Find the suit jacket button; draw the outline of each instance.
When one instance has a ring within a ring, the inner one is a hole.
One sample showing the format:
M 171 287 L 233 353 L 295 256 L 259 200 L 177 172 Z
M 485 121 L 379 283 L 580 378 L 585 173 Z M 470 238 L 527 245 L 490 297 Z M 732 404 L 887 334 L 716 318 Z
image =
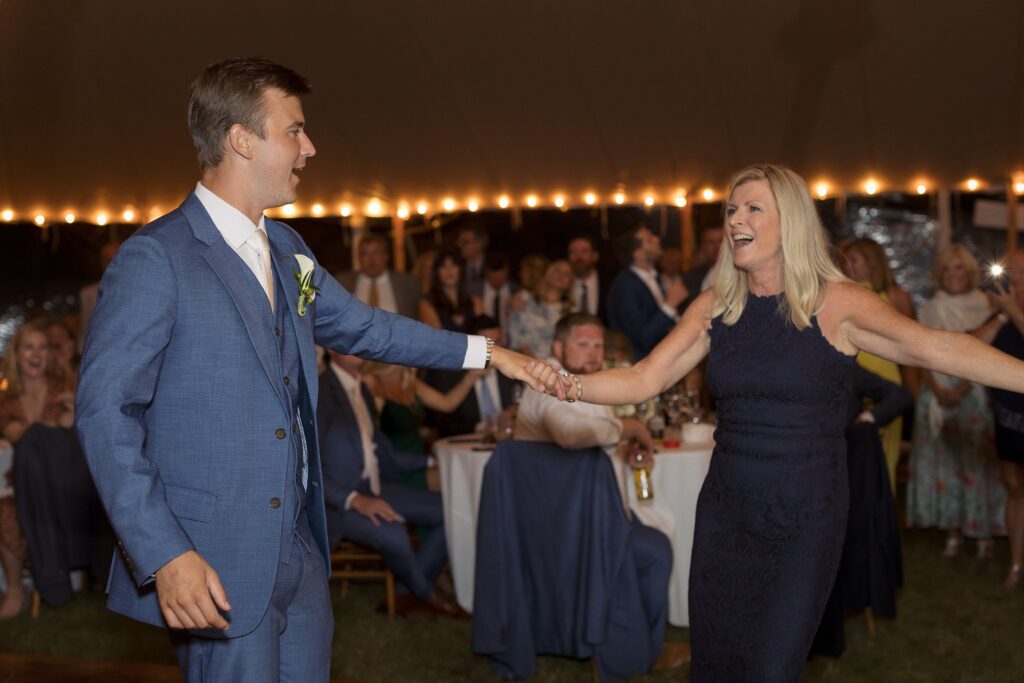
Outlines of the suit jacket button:
M 274 331 L 275 336 L 280 337 L 281 335 L 281 333 L 280 328 L 275 326 Z
M 283 380 L 285 385 L 289 385 L 290 383 L 290 378 L 286 375 Z
M 275 432 L 276 438 L 280 440 L 281 440 L 285 439 L 286 435 L 286 431 L 282 428 L 278 428 Z
M 280 499 L 276 497 L 275 497 L 271 499 L 269 504 L 272 509 L 277 509 L 280 507 L 281 503 Z

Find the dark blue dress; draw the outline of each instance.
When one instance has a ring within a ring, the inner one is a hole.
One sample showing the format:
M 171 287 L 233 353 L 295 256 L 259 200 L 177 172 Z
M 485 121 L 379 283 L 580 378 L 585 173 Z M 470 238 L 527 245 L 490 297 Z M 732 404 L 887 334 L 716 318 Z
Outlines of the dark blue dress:
M 843 544 L 848 501 L 844 432 L 847 402 L 855 359 L 838 351 L 823 337 L 815 318 L 811 327 L 799 332 L 779 310 L 779 298 L 748 296 L 744 314 L 732 327 L 713 319 L 707 377 L 717 408 L 716 448 L 698 500 L 689 589 L 693 681 L 798 681 L 835 578 Z

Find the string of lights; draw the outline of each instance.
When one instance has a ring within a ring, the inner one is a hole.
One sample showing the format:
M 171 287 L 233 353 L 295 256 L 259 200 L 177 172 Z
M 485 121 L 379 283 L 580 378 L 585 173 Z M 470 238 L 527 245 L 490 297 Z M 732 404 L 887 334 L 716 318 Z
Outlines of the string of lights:
M 601 204 L 620 206 L 629 204 L 650 207 L 661 204 L 684 208 L 690 200 L 691 193 L 682 187 L 662 194 L 652 191 L 629 193 L 620 186 L 612 193 L 602 196 L 592 190 L 585 191 L 574 200 L 568 194 L 559 192 L 543 195 L 531 193 L 517 199 L 508 194 L 501 194 L 489 203 L 479 197 L 469 197 L 461 201 L 450 195 L 433 202 L 422 199 L 417 201 L 402 200 L 389 202 L 379 197 L 372 197 L 361 205 L 354 202 L 290 204 L 268 211 L 270 216 L 286 218 L 307 217 L 396 217 L 401 220 L 409 220 L 414 213 L 420 216 L 436 213 L 470 212 L 521 207 L 532 209 L 555 208 L 565 211 L 573 208 L 596 207 Z M 40 227 L 61 222 L 68 224 L 83 222 L 103 226 L 114 223 L 131 224 L 142 222 L 144 215 L 153 220 L 165 211 L 159 206 L 153 206 L 144 214 L 134 207 L 128 207 L 119 212 L 102 209 L 89 213 L 72 210 L 49 212 L 41 210 L 20 212 L 11 207 L 0 210 L 0 221 L 7 223 L 30 221 Z M 901 191 L 924 196 L 939 188 L 925 179 L 918 179 L 909 185 L 886 185 L 880 178 L 870 177 L 854 188 L 838 188 L 821 178 L 810 183 L 812 194 L 819 199 L 855 194 L 873 196 L 886 191 Z M 707 186 L 695 190 L 696 203 L 710 203 L 722 200 L 722 190 Z M 992 184 L 971 176 L 954 187 L 967 192 L 983 191 Z M 1011 181 L 1014 194 L 1024 196 L 1024 173 L 1014 175 Z

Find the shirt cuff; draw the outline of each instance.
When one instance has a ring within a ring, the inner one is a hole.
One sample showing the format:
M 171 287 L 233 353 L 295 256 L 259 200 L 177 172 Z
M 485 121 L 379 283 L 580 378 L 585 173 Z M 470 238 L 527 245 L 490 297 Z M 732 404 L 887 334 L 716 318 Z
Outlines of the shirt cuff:
M 486 352 L 486 341 L 485 337 L 477 335 L 467 335 L 467 347 L 462 369 L 483 369 L 485 366 L 487 353 Z
M 344 509 L 346 511 L 351 509 L 351 505 L 354 498 L 358 493 L 357 491 L 353 491 L 345 498 Z

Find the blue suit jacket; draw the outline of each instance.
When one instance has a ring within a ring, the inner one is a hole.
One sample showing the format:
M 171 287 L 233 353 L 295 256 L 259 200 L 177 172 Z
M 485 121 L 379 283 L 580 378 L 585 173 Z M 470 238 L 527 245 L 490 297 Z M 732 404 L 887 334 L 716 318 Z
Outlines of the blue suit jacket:
M 630 341 L 636 361 L 642 359 L 671 331 L 676 322 L 663 311 L 644 282 L 631 268 L 627 267 L 616 276 L 609 290 L 607 311 L 609 327 L 625 334 Z
M 192 193 L 180 207 L 139 231 L 123 245 L 103 277 L 82 360 L 76 410 L 78 432 L 100 494 L 118 538 L 120 556 L 116 556 L 109 583 L 110 609 L 151 624 L 164 625 L 151 577 L 160 567 L 187 550 L 196 549 L 218 573 L 232 605 L 228 638 L 252 632 L 267 609 L 279 562 L 285 514 L 270 501 L 283 498 L 295 475 L 287 468 L 289 440 L 277 438 L 276 430 L 288 428 L 289 410 L 267 299 L 251 271 L 223 239 L 198 199 Z M 312 532 L 327 563 L 326 531 L 315 423 L 317 387 L 314 341 L 339 351 L 404 365 L 459 368 L 465 356 L 466 339 L 363 305 L 317 264 L 311 282 L 321 290 L 304 317 L 297 316 L 296 253 L 314 258 L 297 233 L 284 224 L 266 220 L 274 269 L 284 286 L 276 295 L 277 306 L 287 306 L 297 333 L 302 367 L 300 409 L 309 460 L 308 513 Z

